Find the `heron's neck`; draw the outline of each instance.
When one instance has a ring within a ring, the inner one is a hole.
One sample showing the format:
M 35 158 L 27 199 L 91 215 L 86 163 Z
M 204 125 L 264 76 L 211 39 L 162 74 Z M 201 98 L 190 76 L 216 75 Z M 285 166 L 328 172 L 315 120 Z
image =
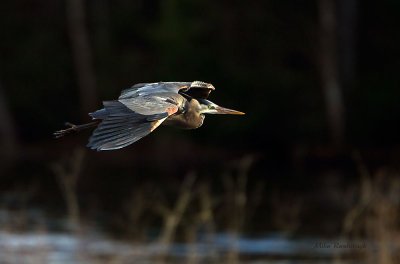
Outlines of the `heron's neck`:
M 204 116 L 203 114 L 200 114 L 199 109 L 200 105 L 197 100 L 193 99 L 189 102 L 186 102 L 184 110 L 181 114 L 173 115 L 167 118 L 163 123 L 163 124 L 178 127 L 184 129 L 195 129 L 199 127 L 203 124 Z
M 204 116 L 203 114 L 200 114 L 200 106 L 199 102 L 195 99 L 192 99 L 188 104 L 187 108 L 184 114 L 184 117 L 187 123 L 192 129 L 200 127 L 203 124 Z

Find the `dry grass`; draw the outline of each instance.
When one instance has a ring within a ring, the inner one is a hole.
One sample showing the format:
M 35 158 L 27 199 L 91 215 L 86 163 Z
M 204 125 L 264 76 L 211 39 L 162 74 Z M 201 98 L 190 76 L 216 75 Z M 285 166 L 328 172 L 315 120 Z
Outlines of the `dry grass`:
M 85 249 L 89 246 L 85 241 L 84 228 L 79 205 L 77 187 L 80 176 L 84 168 L 85 149 L 77 148 L 71 154 L 58 162 L 50 165 L 58 183 L 66 206 L 70 230 L 79 243 L 79 249 L 77 259 L 86 263 L 131 263 L 145 259 L 150 262 L 159 263 L 170 262 L 170 247 L 178 240 L 183 240 L 189 246 L 185 263 L 197 263 L 207 261 L 207 263 L 239 263 L 239 257 L 237 246 L 238 239 L 244 229 L 247 222 L 257 209 L 257 205 L 262 197 L 263 184 L 259 184 L 249 191 L 248 176 L 255 159 L 251 156 L 246 156 L 232 164 L 225 172 L 221 180 L 223 189 L 220 193 L 216 193 L 212 190 L 210 181 L 199 180 L 195 172 L 188 172 L 178 189 L 173 191 L 173 196 L 165 198 L 167 190 L 163 185 L 158 188 L 154 185 L 134 187 L 130 198 L 126 201 L 125 210 L 125 218 L 120 218 L 120 223 L 130 235 L 133 248 L 141 247 L 140 253 L 133 250 L 130 254 L 102 255 L 91 255 L 90 251 Z M 205 258 L 201 255 L 196 243 L 200 238 L 209 245 L 215 243 L 215 234 L 217 227 L 217 218 L 225 222 L 225 226 L 232 236 L 232 247 L 223 255 L 212 249 Z M 148 225 L 147 220 L 153 223 L 161 223 L 160 234 L 150 242 L 145 242 Z M 48 255 L 48 248 L 44 247 L 36 252 L 44 264 Z
M 131 263 L 145 259 L 155 263 L 169 263 L 171 246 L 177 241 L 190 245 L 184 263 L 239 263 L 238 241 L 247 224 L 256 213 L 258 204 L 263 198 L 263 184 L 249 185 L 249 174 L 254 162 L 254 156 L 245 156 L 228 167 L 219 179 L 222 189 L 218 192 L 213 190 L 211 181 L 204 180 L 194 172 L 189 172 L 167 201 L 165 197 L 168 190 L 163 186 L 158 187 L 149 183 L 134 187 L 131 197 L 126 201 L 124 217 L 120 219 L 125 231 L 130 233 L 132 245 L 141 245 L 142 249 L 128 254 L 112 255 L 106 253 L 102 255 L 91 255 L 84 250 L 88 245 L 82 242 L 78 258 L 86 263 Z M 366 263 L 376 263 L 389 264 L 400 263 L 399 255 L 400 249 L 400 178 L 398 173 L 383 167 L 371 175 L 360 157 L 356 152 L 354 158 L 358 165 L 361 181 L 354 189 L 353 204 L 343 220 L 342 240 L 352 239 L 372 242 L 367 249 L 358 252 Z M 71 156 L 62 160 L 51 167 L 57 179 L 64 198 L 70 223 L 79 240 L 81 235 L 80 228 L 84 228 L 81 223 L 77 189 L 77 184 L 84 165 L 84 149 L 76 149 Z M 304 201 L 293 196 L 286 196 L 285 193 L 276 192 L 269 195 L 272 214 L 271 219 L 277 228 L 293 234 L 298 228 L 300 221 L 299 216 L 303 209 Z M 197 242 L 201 239 L 209 245 L 215 244 L 216 230 L 221 230 L 220 222 L 224 222 L 222 229 L 228 231 L 231 237 L 231 246 L 225 254 L 213 250 L 205 257 L 201 255 Z M 50 249 L 45 247 L 37 251 L 37 258 L 32 258 L 33 263 L 45 263 Z M 154 222 L 161 225 L 160 233 L 151 241 L 145 242 L 148 238 L 148 230 Z M 336 262 L 341 263 L 344 256 L 338 256 Z M 43 228 L 41 232 L 47 233 Z
M 342 237 L 362 240 L 367 241 L 367 249 L 362 252 L 366 262 L 371 263 L 391 264 L 400 263 L 400 177 L 399 173 L 387 168 L 381 168 L 371 175 L 358 153 L 354 153 L 354 158 L 358 165 L 358 169 L 362 179 L 356 192 L 356 202 L 353 207 L 347 214 L 344 219 Z
M 75 232 L 80 233 L 80 214 L 77 191 L 77 183 L 78 179 L 83 167 L 84 156 L 85 154 L 85 149 L 79 147 L 74 150 L 71 156 L 57 163 L 53 163 L 51 167 L 58 182 L 64 198 L 66 204 L 69 221 L 70 228 Z

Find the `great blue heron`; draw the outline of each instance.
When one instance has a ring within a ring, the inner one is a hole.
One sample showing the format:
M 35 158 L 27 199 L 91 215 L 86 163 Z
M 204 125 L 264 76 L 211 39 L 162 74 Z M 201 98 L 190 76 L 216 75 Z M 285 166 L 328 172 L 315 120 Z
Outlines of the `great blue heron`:
M 122 91 L 117 101 L 103 101 L 104 108 L 89 114 L 96 121 L 86 124 L 80 125 L 66 124 L 71 127 L 64 130 L 56 131 L 54 134 L 56 138 L 63 136 L 71 132 L 97 126 L 89 140 L 88 147 L 99 150 L 111 150 L 123 148 L 137 141 L 155 130 L 161 123 L 185 129 L 196 129 L 202 125 L 206 114 L 231 114 L 242 115 L 245 113 L 221 107 L 212 102 L 207 99 L 210 92 L 215 89 L 213 85 L 199 81 L 193 82 L 172 82 L 142 83 L 134 85 L 130 88 Z

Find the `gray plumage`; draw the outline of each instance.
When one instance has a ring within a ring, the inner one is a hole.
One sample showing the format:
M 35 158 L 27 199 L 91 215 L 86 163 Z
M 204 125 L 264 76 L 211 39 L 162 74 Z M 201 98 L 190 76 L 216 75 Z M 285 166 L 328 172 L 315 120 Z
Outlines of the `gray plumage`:
M 198 81 L 192 82 L 171 82 L 145 83 L 137 84 L 128 89 L 122 91 L 118 99 L 114 101 L 107 101 L 103 102 L 104 108 L 89 114 L 94 120 L 98 120 L 101 123 L 95 122 L 78 126 L 70 124 L 71 128 L 55 132 L 55 137 L 60 137 L 73 131 L 77 131 L 88 127 L 97 126 L 89 140 L 88 147 L 98 150 L 111 150 L 123 148 L 137 141 L 150 133 L 162 123 L 166 125 L 175 126 L 184 129 L 194 129 L 199 127 L 203 124 L 204 118 L 206 113 L 215 114 L 219 113 L 224 114 L 244 114 L 241 112 L 221 107 L 207 100 L 209 93 L 215 89 L 211 84 Z

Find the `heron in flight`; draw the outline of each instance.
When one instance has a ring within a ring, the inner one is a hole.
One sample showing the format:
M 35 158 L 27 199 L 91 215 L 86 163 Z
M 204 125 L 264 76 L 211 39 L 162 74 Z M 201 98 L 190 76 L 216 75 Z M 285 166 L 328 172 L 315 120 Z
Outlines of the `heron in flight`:
M 87 124 L 77 125 L 66 123 L 70 127 L 64 130 L 60 130 L 53 133 L 57 139 L 71 132 L 97 126 L 90 138 L 87 146 L 98 151 L 120 149 L 132 144 L 153 131 L 161 124 L 174 126 L 184 129 L 196 129 L 202 125 L 206 114 L 228 114 L 243 115 L 243 112 L 221 107 L 212 102 L 207 99 L 211 91 L 216 90 L 212 84 L 199 81 L 192 82 L 174 82 L 140 83 L 134 85 L 130 88 L 122 91 L 117 101 L 103 101 L 104 108 L 88 114 L 96 121 Z

